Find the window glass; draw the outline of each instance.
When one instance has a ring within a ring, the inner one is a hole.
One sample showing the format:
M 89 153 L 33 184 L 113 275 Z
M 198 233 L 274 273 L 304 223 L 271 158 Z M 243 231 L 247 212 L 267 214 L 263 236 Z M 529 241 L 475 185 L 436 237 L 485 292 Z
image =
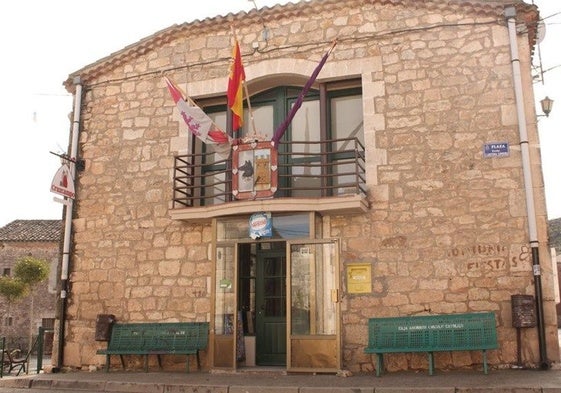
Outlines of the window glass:
M 272 225 L 273 239 L 286 239 L 308 237 L 310 236 L 310 216 L 307 212 L 287 215 L 272 215 Z M 240 239 L 249 239 L 249 216 L 245 216 L 240 218 L 230 219 L 221 219 L 217 221 L 217 241 Z
M 359 80 L 328 83 L 326 87 L 326 103 L 320 102 L 318 91 L 311 90 L 292 120 L 279 148 L 278 169 L 278 187 L 274 197 L 317 197 L 355 193 L 360 182 L 357 167 L 357 155 L 364 151 L 364 135 L 362 93 Z M 231 152 L 228 146 L 221 151 L 220 146 L 204 144 L 196 138 L 191 138 L 194 153 L 189 159 L 185 169 L 195 182 L 187 191 L 200 206 L 226 203 L 232 200 L 228 167 Z M 268 140 L 272 138 L 276 129 L 285 119 L 300 92 L 301 88 L 280 86 L 251 97 L 252 110 L 244 109 L 244 127 L 234 138 L 246 137 L 257 134 Z M 226 105 L 216 105 L 216 99 L 211 106 L 204 107 L 205 111 L 220 129 L 227 130 L 227 114 Z M 240 237 L 235 230 L 232 238 L 244 238 L 246 228 L 242 228 Z M 325 105 L 325 119 L 321 118 L 323 105 Z M 322 129 L 321 124 L 325 124 L 326 129 Z
M 226 131 L 227 117 L 227 113 L 228 112 L 223 111 L 219 112 L 209 113 L 208 115 L 213 121 L 221 130 Z
M 216 335 L 232 335 L 234 332 L 234 313 L 236 304 L 235 299 L 235 289 L 234 250 L 233 246 L 216 247 L 216 258 L 215 297 L 215 307 L 214 330 Z
M 201 182 L 206 185 L 214 185 L 211 187 L 199 188 L 194 189 L 194 193 L 199 197 L 204 197 L 204 204 L 219 204 L 227 201 L 227 190 L 225 166 L 224 161 L 229 156 L 229 146 L 222 146 L 209 144 L 205 144 L 197 138 L 195 138 L 195 152 L 205 152 L 205 155 L 197 155 L 193 156 L 194 168 L 201 170 L 193 174 L 201 177 Z M 209 116 L 219 129 L 226 131 L 227 123 L 227 111 L 208 112 Z
M 42 321 L 41 326 L 45 328 L 46 329 L 54 329 L 55 318 L 42 318 Z
M 244 112 L 244 123 L 242 135 L 245 136 L 249 136 L 255 134 L 265 136 L 267 140 L 271 139 L 274 133 L 274 126 L 273 122 L 274 118 L 274 105 L 264 105 L 260 106 L 252 107 L 253 121 L 252 120 L 249 112 L 246 108 Z
M 310 197 L 319 196 L 318 191 L 320 187 L 322 169 L 319 162 L 320 158 L 318 155 L 322 150 L 322 146 L 317 142 L 321 141 L 320 114 L 320 104 L 319 100 L 313 100 L 304 102 L 294 117 L 291 124 L 291 161 L 292 165 L 289 166 L 292 192 L 292 197 Z
M 362 106 L 362 95 L 353 95 L 351 96 L 347 96 L 335 97 L 331 99 L 331 138 L 335 139 L 352 138 L 357 137 L 361 143 L 364 143 L 363 113 Z
M 294 117 L 291 124 L 291 141 L 295 141 L 316 142 L 321 140 L 320 119 L 320 104 L 318 100 L 304 102 Z M 293 147 L 292 152 L 297 153 L 301 152 L 308 153 L 316 153 L 320 152 L 320 145 L 316 143 L 311 143 L 309 144 L 298 144 Z
M 291 244 L 291 316 L 291 333 L 299 335 L 335 335 L 337 326 L 335 304 L 332 300 L 333 289 L 337 288 L 337 277 L 335 273 L 336 265 L 334 250 L 335 244 Z
M 362 101 L 362 95 L 353 95 L 333 97 L 330 102 L 331 122 L 331 138 L 339 141 L 333 143 L 332 150 L 337 153 L 332 158 L 331 172 L 333 176 L 331 180 L 332 192 L 333 195 L 354 194 L 359 182 L 355 168 L 355 150 L 359 150 L 355 138 L 364 146 L 364 135 Z

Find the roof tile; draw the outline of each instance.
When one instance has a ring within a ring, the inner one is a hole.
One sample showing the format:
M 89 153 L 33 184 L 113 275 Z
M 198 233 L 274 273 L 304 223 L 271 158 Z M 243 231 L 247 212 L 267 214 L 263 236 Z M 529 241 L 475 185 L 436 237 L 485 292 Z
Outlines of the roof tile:
M 42 242 L 54 242 L 59 241 L 62 231 L 62 220 L 15 220 L 5 226 L 0 228 L 0 241 L 27 242 L 33 241 Z

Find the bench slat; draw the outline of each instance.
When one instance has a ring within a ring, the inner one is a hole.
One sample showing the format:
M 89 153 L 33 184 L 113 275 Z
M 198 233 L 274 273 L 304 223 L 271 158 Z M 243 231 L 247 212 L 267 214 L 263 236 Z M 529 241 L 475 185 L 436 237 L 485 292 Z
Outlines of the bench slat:
M 413 352 L 427 352 L 429 356 L 429 373 L 433 373 L 433 365 L 432 353 L 440 351 L 460 351 L 483 350 L 484 370 L 487 374 L 486 350 L 498 348 L 496 329 L 495 316 L 493 312 L 483 312 L 481 313 L 471 313 L 436 315 L 378 318 L 370 318 L 368 322 L 368 346 L 364 349 L 365 353 L 378 355 L 377 376 L 381 371 L 384 353 Z
M 198 367 L 200 368 L 199 351 L 206 349 L 208 341 L 209 322 L 170 322 L 168 323 L 118 323 L 113 325 L 110 340 L 106 349 L 100 349 L 96 353 L 106 355 L 106 371 L 108 371 L 111 355 L 119 355 L 124 369 L 123 355 L 163 355 L 167 354 L 176 355 L 196 355 Z M 145 357 L 145 371 L 147 371 L 147 361 Z M 187 357 L 187 370 L 190 361 Z

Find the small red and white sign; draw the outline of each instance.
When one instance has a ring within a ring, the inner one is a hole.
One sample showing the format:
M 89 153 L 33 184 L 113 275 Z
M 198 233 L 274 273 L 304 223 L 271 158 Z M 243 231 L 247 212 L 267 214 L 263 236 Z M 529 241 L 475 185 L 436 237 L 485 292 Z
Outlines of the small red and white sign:
M 75 190 L 73 181 L 71 177 L 70 169 L 67 164 L 63 164 L 58 170 L 55 175 L 51 184 L 51 191 L 60 195 L 70 198 L 75 198 Z

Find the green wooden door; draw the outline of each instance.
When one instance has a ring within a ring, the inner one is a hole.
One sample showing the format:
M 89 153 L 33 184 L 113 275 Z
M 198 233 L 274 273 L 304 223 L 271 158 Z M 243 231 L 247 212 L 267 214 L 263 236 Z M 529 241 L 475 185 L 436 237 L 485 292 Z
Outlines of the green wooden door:
M 279 250 L 260 250 L 257 255 L 256 284 L 256 364 L 260 366 L 271 366 L 286 365 L 286 254 L 285 249 Z

